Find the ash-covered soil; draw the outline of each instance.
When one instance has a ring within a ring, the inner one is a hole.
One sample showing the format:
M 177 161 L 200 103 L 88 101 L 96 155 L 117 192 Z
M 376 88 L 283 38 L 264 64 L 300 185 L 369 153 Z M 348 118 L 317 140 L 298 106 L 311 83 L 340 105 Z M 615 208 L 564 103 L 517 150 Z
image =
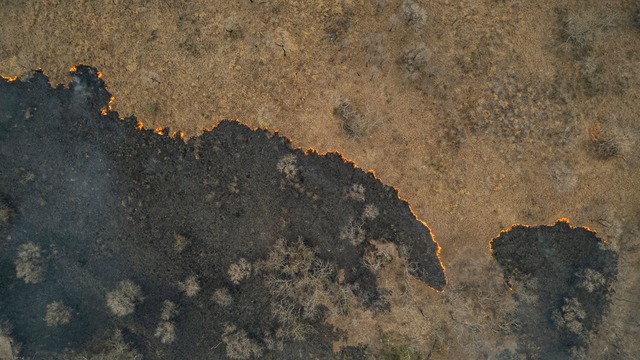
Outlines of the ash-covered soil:
M 618 272 L 618 255 L 608 244 L 589 229 L 571 226 L 567 221 L 559 221 L 551 226 L 546 225 L 533 227 L 518 225 L 500 234 L 491 244 L 493 255 L 503 269 L 505 277 L 518 304 L 516 314 L 520 325 L 516 332 L 518 336 L 518 353 L 528 358 L 579 359 L 586 358 L 589 342 L 598 330 L 604 314 L 608 311 Z
M 326 358 L 334 356 L 331 343 L 343 335 L 322 322 L 331 313 L 347 314 L 356 305 L 382 312 L 389 310 L 384 292 L 377 289 L 371 253 L 376 244 L 393 244 L 410 265 L 411 274 L 440 291 L 447 282 L 438 256 L 439 248 L 425 224 L 418 220 L 394 188 L 385 185 L 336 153 L 322 154 L 294 149 L 287 138 L 261 130 L 253 130 L 237 122 L 225 122 L 186 143 L 168 128 L 145 131 L 135 117 L 121 118 L 109 108 L 110 95 L 95 68 L 80 66 L 71 73 L 71 85 L 52 88 L 43 72 L 35 71 L 27 78 L 0 81 L 0 293 L 0 314 L 13 325 L 12 338 L 23 345 L 20 355 L 35 358 L 72 357 L 98 353 L 120 358 L 230 358 Z M 348 357 L 364 356 L 361 350 L 349 347 L 344 354 Z

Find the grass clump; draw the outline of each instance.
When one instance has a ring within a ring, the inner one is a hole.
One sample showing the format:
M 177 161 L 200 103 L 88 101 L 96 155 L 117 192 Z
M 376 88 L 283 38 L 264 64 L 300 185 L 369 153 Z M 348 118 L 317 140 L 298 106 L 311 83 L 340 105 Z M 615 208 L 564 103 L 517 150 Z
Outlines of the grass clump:
M 341 100 L 334 108 L 333 113 L 341 122 L 341 128 L 344 134 L 351 138 L 360 138 L 364 136 L 368 130 L 368 126 L 364 116 L 352 103 L 347 100 Z
M 597 159 L 606 160 L 620 155 L 620 149 L 618 144 L 614 137 L 607 133 L 603 131 L 600 122 L 596 122 L 596 123 L 590 130 L 590 138 L 589 145 L 590 149 Z
M 158 103 L 156 102 L 149 102 L 145 105 L 144 110 L 145 114 L 152 116 L 154 116 L 158 114 L 160 110 L 160 107 Z

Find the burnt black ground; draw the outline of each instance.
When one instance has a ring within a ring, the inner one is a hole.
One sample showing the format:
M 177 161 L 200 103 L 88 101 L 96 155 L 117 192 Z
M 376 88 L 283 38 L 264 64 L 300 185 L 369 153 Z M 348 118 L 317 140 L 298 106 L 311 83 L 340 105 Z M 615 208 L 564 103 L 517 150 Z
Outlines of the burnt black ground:
M 517 315 L 521 327 L 518 332 L 519 351 L 531 358 L 581 358 L 578 354 L 588 346 L 589 336 L 597 330 L 604 314 L 609 308 L 611 295 L 618 272 L 618 255 L 602 239 L 598 238 L 594 232 L 582 227 L 574 227 L 562 220 L 551 226 L 545 225 L 533 227 L 523 226 L 515 226 L 499 235 L 491 244 L 494 256 L 503 269 L 506 281 L 521 281 L 524 285 L 521 290 L 537 296 L 537 302 L 518 301 Z M 565 314 L 565 318 L 572 318 L 575 312 L 562 309 L 568 303 L 566 299 L 575 299 L 584 313 L 576 318 L 573 327 L 564 325 L 558 321 L 558 315 Z M 588 269 L 601 275 L 601 282 L 590 289 L 584 288 L 585 273 Z M 514 291 L 515 300 L 521 300 L 523 294 Z M 530 350 L 537 347 L 535 351 Z
M 415 275 L 435 289 L 442 290 L 447 282 L 429 229 L 416 219 L 406 202 L 399 199 L 396 190 L 383 184 L 337 154 L 320 155 L 293 149 L 289 139 L 261 130 L 253 130 L 236 122 L 223 122 L 211 131 L 186 142 L 148 130 L 137 130 L 135 117 L 120 119 L 116 112 L 106 111 L 110 96 L 94 68 L 80 66 L 72 74 L 73 84 L 52 88 L 44 74 L 36 71 L 28 78 L 12 81 L 0 78 L 0 197 L 9 219 L 0 224 L 0 317 L 14 325 L 13 337 L 23 344 L 22 355 L 38 358 L 53 358 L 64 349 L 82 349 L 94 338 L 109 328 L 124 328 L 127 340 L 147 358 L 224 358 L 225 346 L 220 344 L 224 325 L 229 322 L 248 332 L 250 337 L 259 340 L 265 331 L 273 331 L 278 325 L 269 311 L 270 296 L 261 276 L 253 276 L 236 286 L 229 280 L 226 270 L 242 256 L 252 262 L 265 258 L 276 239 L 294 240 L 301 236 L 307 246 L 315 248 L 318 257 L 346 271 L 345 283 L 353 285 L 365 305 L 384 311 L 384 299 L 375 287 L 375 277 L 361 262 L 365 242 L 356 246 L 340 238 L 340 229 L 361 216 L 366 203 L 377 206 L 380 215 L 362 224 L 368 238 L 385 239 L 405 247 Z M 338 336 L 318 318 L 314 320 L 316 334 L 306 342 L 288 341 L 282 353 L 265 353 L 265 357 L 281 358 L 291 354 L 323 358 L 333 357 L 330 342 Z M 105 294 L 126 278 L 141 286 L 146 298 L 133 314 L 120 319 L 110 314 L 105 302 Z M 43 282 L 29 285 L 16 278 L 15 259 L 18 246 L 30 241 L 41 246 L 46 262 Z M 161 344 L 153 335 L 163 300 L 171 300 L 181 307 L 176 319 L 177 339 L 172 345 Z M 46 305 L 60 299 L 74 311 L 70 324 L 54 328 L 45 327 Z M 287 154 L 295 157 L 299 171 L 293 184 L 276 166 Z M 195 273 L 203 290 L 189 299 L 175 285 Z M 224 310 L 210 300 L 214 290 L 222 286 L 230 289 L 235 302 Z M 353 184 L 362 184 L 366 200 L 362 202 L 344 196 Z M 176 235 L 190 241 L 182 253 L 175 250 Z

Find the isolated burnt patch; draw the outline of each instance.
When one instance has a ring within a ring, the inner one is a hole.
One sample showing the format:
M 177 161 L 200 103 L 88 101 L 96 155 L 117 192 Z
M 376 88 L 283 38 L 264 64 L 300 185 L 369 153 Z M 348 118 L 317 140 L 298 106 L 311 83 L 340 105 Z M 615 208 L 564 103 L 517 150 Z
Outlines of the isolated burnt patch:
M 595 332 L 610 304 L 610 298 L 617 275 L 617 254 L 591 230 L 572 226 L 565 220 L 560 220 L 553 225 L 533 227 L 518 225 L 502 233 L 490 243 L 493 255 L 503 269 L 507 285 L 514 290 L 512 294 L 518 302 L 517 314 L 519 326 L 515 330 L 519 337 L 519 351 L 529 356 L 544 358 L 574 358 L 586 354 L 589 337 Z
M 398 192 L 335 153 L 324 155 L 294 149 L 287 138 L 227 121 L 186 143 L 168 129 L 143 130 L 135 117 L 122 118 L 108 109 L 111 99 L 97 70 L 83 65 L 72 69 L 72 84 L 53 89 L 41 71 L 19 80 L 0 79 L 0 193 L 9 208 L 2 232 L 9 241 L 0 242 L 0 315 L 14 326 L 13 335 L 23 346 L 21 355 L 54 359 L 64 351 L 79 352 L 105 348 L 100 345 L 114 329 L 122 330 L 121 340 L 148 358 L 285 358 L 291 355 L 321 358 L 333 357 L 331 342 L 341 336 L 323 322 L 330 310 L 348 314 L 348 296 L 377 312 L 385 308 L 384 296 L 376 289 L 375 276 L 361 259 L 370 239 L 382 239 L 396 244 L 410 263 L 412 274 L 439 291 L 447 283 L 438 256 L 438 246 L 427 227 L 417 219 Z M 50 304 L 59 302 L 70 311 L 70 322 L 52 328 L 44 321 Z M 16 273 L 36 270 L 38 283 L 28 283 Z M 175 311 L 166 310 L 167 303 L 176 304 Z

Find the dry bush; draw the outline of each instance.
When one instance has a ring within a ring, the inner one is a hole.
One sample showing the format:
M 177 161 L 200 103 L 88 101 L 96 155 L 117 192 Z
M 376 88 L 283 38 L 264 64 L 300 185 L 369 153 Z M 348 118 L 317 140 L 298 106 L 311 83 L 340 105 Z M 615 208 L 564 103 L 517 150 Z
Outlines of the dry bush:
M 338 97 L 333 108 L 333 115 L 340 120 L 341 130 L 349 139 L 359 139 L 363 137 L 380 124 L 384 120 L 384 116 L 374 112 L 366 115 L 361 112 L 351 101 Z
M 180 234 L 176 234 L 175 236 L 175 240 L 174 247 L 177 252 L 180 253 L 192 242 L 185 236 Z
M 252 267 L 251 263 L 244 258 L 240 258 L 238 262 L 231 265 L 228 270 L 228 274 L 230 279 L 234 284 L 239 285 L 241 281 L 247 278 L 251 275 Z
M 136 350 L 132 348 L 125 341 L 121 330 L 116 330 L 111 337 L 107 337 L 103 340 L 105 349 L 98 353 L 83 353 L 76 355 L 65 356 L 64 360 L 142 360 L 143 356 Z
M 299 170 L 297 166 L 297 157 L 293 154 L 289 154 L 281 158 L 276 165 L 277 170 L 285 175 L 286 178 L 290 181 L 295 181 L 297 178 Z
M 426 23 L 427 16 L 425 10 L 417 3 L 411 0 L 405 0 L 402 4 L 400 8 L 401 14 L 406 24 L 412 27 L 417 30 L 421 29 Z
M 375 274 L 378 274 L 381 269 L 387 264 L 396 259 L 399 255 L 395 244 L 381 240 L 370 240 L 366 247 L 362 259 L 363 264 L 371 271 Z
M 158 325 L 154 334 L 154 336 L 160 339 L 163 344 L 169 344 L 174 342 L 176 338 L 176 332 L 175 323 L 170 321 L 161 321 Z
M 367 204 L 364 208 L 362 215 L 362 219 L 367 220 L 372 220 L 376 218 L 379 214 L 379 210 L 375 205 L 371 204 Z
M 171 321 L 178 313 L 176 304 L 168 300 L 165 300 L 162 306 L 160 316 L 161 320 L 157 326 L 155 331 L 154 336 L 160 339 L 163 344 L 169 344 L 174 342 L 176 338 L 176 327 L 175 322 Z
M 0 229 L 6 224 L 8 224 L 11 215 L 11 211 L 9 207 L 6 205 L 0 200 Z
M 586 313 L 581 303 L 575 298 L 565 298 L 562 306 L 560 310 L 556 309 L 553 313 L 553 319 L 556 326 L 561 329 L 565 329 L 574 334 L 581 336 L 585 336 L 583 322 L 586 316 Z
M 18 355 L 20 351 L 21 345 L 13 340 L 11 337 L 12 326 L 8 322 L 4 321 L 0 321 L 0 359 L 15 360 L 19 359 Z
M 46 315 L 44 319 L 48 327 L 55 327 L 55 326 L 68 324 L 70 321 L 72 316 L 70 308 L 64 305 L 62 301 L 56 301 L 47 305 Z
M 165 300 L 162 307 L 161 312 L 161 319 L 165 321 L 168 321 L 172 319 L 176 316 L 178 312 L 177 305 L 171 301 L 167 300 Z
M 243 330 L 239 330 L 233 325 L 226 325 L 222 336 L 222 340 L 226 346 L 226 353 L 229 358 L 234 359 L 243 360 L 253 358 L 260 358 L 263 352 L 262 347 L 257 344 L 254 340 L 249 338 L 247 332 Z
M 44 276 L 44 261 L 42 255 L 41 247 L 29 241 L 28 243 L 22 244 L 18 247 L 17 258 L 15 262 L 16 270 L 16 276 L 21 279 L 23 279 L 25 283 L 30 283 L 35 284 L 41 282 Z
M 233 301 L 233 300 L 232 296 L 227 288 L 219 288 L 217 289 L 216 289 L 212 297 L 215 303 L 221 306 L 225 307 L 230 305 Z
M 200 290 L 201 289 L 196 276 L 192 275 L 193 276 L 190 276 L 182 282 L 179 282 L 178 285 L 179 289 L 186 294 L 187 297 L 192 297 L 198 294 Z
M 579 58 L 591 53 L 595 44 L 602 36 L 605 31 L 615 26 L 616 22 L 615 15 L 600 11 L 595 7 L 591 7 L 578 11 L 570 11 L 566 9 L 558 9 L 557 12 L 558 19 L 560 40 L 563 46 L 569 46 L 574 56 Z
M 430 77 L 432 67 L 431 58 L 432 54 L 430 49 L 426 45 L 425 43 L 418 43 L 413 46 L 405 48 L 403 56 L 401 60 L 401 64 L 407 74 L 409 80 L 413 82 L 420 82 L 426 77 Z
M 319 259 L 312 248 L 306 246 L 300 237 L 296 242 L 288 243 L 280 238 L 272 248 L 266 260 L 260 262 L 258 267 L 264 274 L 266 284 L 273 299 L 271 305 L 271 312 L 281 325 L 282 335 L 288 338 L 303 340 L 313 329 L 312 322 L 316 321 L 320 315 L 320 306 L 334 307 L 338 305 L 330 299 L 340 299 L 337 289 L 340 287 L 334 283 L 335 267 Z
M 364 242 L 366 238 L 366 232 L 363 226 L 364 224 L 362 220 L 356 220 L 352 219 L 344 226 L 343 226 L 340 232 L 340 239 L 347 241 L 354 246 L 356 246 Z
M 129 280 L 124 280 L 119 283 L 115 289 L 106 295 L 107 305 L 113 314 L 120 317 L 134 313 L 136 303 L 142 302 L 144 299 L 141 288 Z
M 590 141 L 589 145 L 591 150 L 596 157 L 602 160 L 606 160 L 616 156 L 620 155 L 620 149 L 618 144 L 614 137 L 605 131 L 603 131 L 601 123 L 598 121 L 589 129 Z
M 445 298 L 448 304 L 451 321 L 452 338 L 447 341 L 455 341 L 466 354 L 467 358 L 495 358 L 505 347 L 503 341 L 506 336 L 514 335 L 521 326 L 516 314 L 516 308 L 517 304 L 512 295 L 505 286 L 503 276 L 488 277 L 482 282 L 467 281 L 450 283 L 445 293 Z M 483 274 L 494 274 L 498 272 L 497 265 L 489 260 L 489 263 L 478 262 L 468 267 Z M 471 274 L 467 275 L 471 279 Z
M 352 184 L 345 192 L 345 197 L 359 202 L 364 202 L 365 200 L 365 189 L 363 185 L 361 184 Z
M 579 276 L 580 281 L 578 285 L 586 290 L 591 293 L 606 285 L 606 278 L 600 273 L 592 269 L 586 269 L 577 274 L 578 278 Z

